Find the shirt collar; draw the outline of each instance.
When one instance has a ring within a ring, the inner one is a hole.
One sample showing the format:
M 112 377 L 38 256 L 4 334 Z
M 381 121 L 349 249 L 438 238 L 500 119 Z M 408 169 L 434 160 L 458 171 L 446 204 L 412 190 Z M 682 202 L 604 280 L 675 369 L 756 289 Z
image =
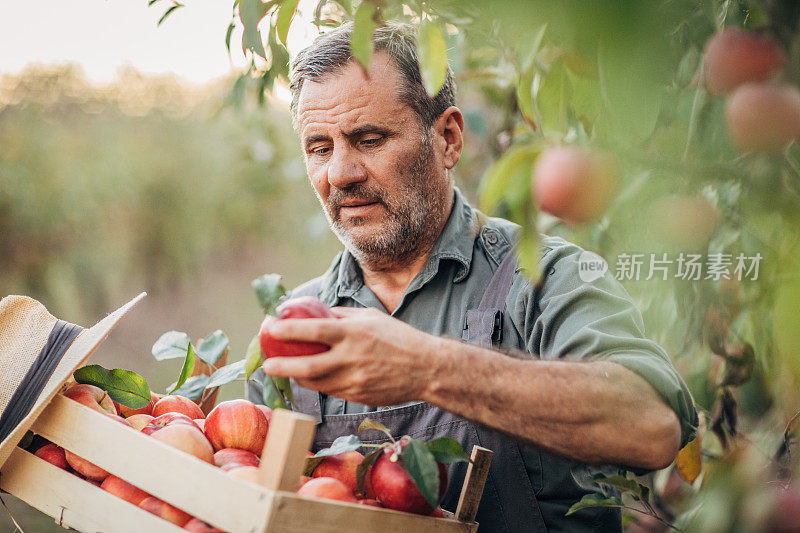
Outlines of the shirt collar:
M 459 269 L 454 277 L 454 283 L 464 279 L 470 271 L 474 241 L 477 235 L 477 216 L 475 211 L 466 201 L 459 189 L 455 187 L 453 208 L 425 266 L 412 283 L 409 289 L 424 285 L 437 273 L 442 260 L 451 260 L 459 263 Z M 321 296 L 328 305 L 337 305 L 340 298 L 353 296 L 363 285 L 362 271 L 352 254 L 346 248 L 334 261 L 334 263 L 325 275 L 325 289 Z

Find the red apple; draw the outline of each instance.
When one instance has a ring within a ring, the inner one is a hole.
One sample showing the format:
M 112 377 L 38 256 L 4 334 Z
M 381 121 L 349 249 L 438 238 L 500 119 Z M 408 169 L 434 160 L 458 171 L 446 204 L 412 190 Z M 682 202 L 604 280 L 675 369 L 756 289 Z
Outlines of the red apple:
M 225 470 L 227 474 L 237 477 L 246 481 L 258 484 L 259 482 L 259 468 L 255 466 L 239 465 L 238 466 Z
M 143 509 L 168 521 L 182 528 L 193 516 L 155 497 L 150 496 L 141 501 L 138 506 Z
M 102 483 L 100 487 L 110 493 L 115 495 L 124 500 L 138 506 L 142 500 L 151 496 L 151 495 L 120 478 L 110 474 Z
M 300 477 L 300 478 L 298 486 L 298 489 L 304 485 L 313 478 L 308 476 L 304 476 L 304 475 Z
M 193 421 L 200 429 L 204 431 L 205 425 L 205 419 L 193 419 Z
M 430 517 L 439 518 L 444 518 L 443 510 L 442 510 L 441 506 L 438 506 L 437 508 L 432 511 L 429 515 Z
M 209 413 L 204 426 L 205 433 L 215 450 L 221 450 L 225 448 L 236 448 L 249 451 L 258 456 L 262 453 L 268 429 L 268 425 L 265 415 L 249 400 L 237 399 L 223 402 L 219 404 Z
M 783 67 L 785 55 L 780 46 L 772 39 L 766 36 L 754 33 L 748 33 L 734 27 L 725 27 L 711 38 L 706 45 L 704 55 L 705 85 L 712 94 L 728 93 L 743 83 L 753 81 L 765 81 L 774 73 Z
M 330 499 L 354 503 L 358 501 L 353 493 L 345 484 L 338 480 L 333 478 L 320 477 L 312 479 L 301 486 L 297 492 L 298 496 L 306 497 Z
M 153 416 L 146 414 L 136 414 L 126 418 L 126 419 L 135 430 L 141 431 L 147 426 L 155 419 Z
M 403 438 L 393 445 L 385 448 L 373 465 L 370 477 L 373 489 L 378 500 L 387 508 L 424 515 L 429 515 L 434 509 L 422 495 L 402 465 L 401 452 L 408 443 L 408 438 Z M 437 463 L 439 470 L 439 501 L 443 498 L 447 488 L 448 476 L 444 465 Z M 396 452 L 397 460 L 392 462 L 391 458 Z
M 221 467 L 229 463 L 237 463 L 242 465 L 259 466 L 260 462 L 258 456 L 246 450 L 231 448 L 225 448 L 218 451 L 214 454 L 214 462 L 216 466 Z
M 63 395 L 97 411 L 103 413 L 113 414 L 116 415 L 117 411 L 114 402 L 106 392 L 98 387 L 87 384 L 80 384 L 76 383 L 64 392 Z
M 155 403 L 151 414 L 155 417 L 168 413 L 180 413 L 185 415 L 192 419 L 200 419 L 205 417 L 199 406 L 191 400 L 185 397 L 177 395 L 170 395 L 162 398 Z
M 268 407 L 265 405 L 256 404 L 256 407 L 264 414 L 268 424 L 268 426 L 271 421 L 272 415 L 272 409 Z
M 730 135 L 735 145 L 740 149 L 746 151 L 758 151 L 776 153 L 781 151 L 800 135 L 800 92 L 796 86 L 788 84 L 754 83 L 745 83 L 735 90 L 727 102 L 726 119 Z
M 167 413 L 153 419 L 150 423 L 141 430 L 141 432 L 150 435 L 163 428 L 170 425 L 181 424 L 188 425 L 197 429 L 201 429 L 194 423 L 194 421 L 185 415 L 180 413 Z
M 538 158 L 533 171 L 533 187 L 534 197 L 541 210 L 573 223 L 585 223 L 599 218 L 611 203 L 616 192 L 617 178 L 612 164 L 606 155 L 591 149 L 573 146 L 554 146 L 544 150 Z
M 323 477 L 331 477 L 337 479 L 345 484 L 355 494 L 358 490 L 356 475 L 356 469 L 365 457 L 360 453 L 356 451 L 352 451 L 330 456 L 326 456 L 314 471 L 312 477 L 316 478 Z
M 223 531 L 197 518 L 193 518 L 183 526 L 183 529 L 196 533 L 224 533 Z
M 153 438 L 194 456 L 201 460 L 213 464 L 214 451 L 208 440 L 204 435 L 194 424 L 190 425 L 181 423 L 169 425 L 151 434 Z
M 276 308 L 277 317 L 267 315 L 261 325 L 260 334 L 260 340 L 262 352 L 266 358 L 277 357 L 302 356 L 321 353 L 329 350 L 329 346 L 321 343 L 279 340 L 273 337 L 270 332 L 270 325 L 282 319 L 325 318 L 336 318 L 324 303 L 310 296 L 303 296 L 285 301 Z
M 35 453 L 35 455 L 62 469 L 67 470 L 68 468 L 68 464 L 66 458 L 64 449 L 56 444 L 50 443 L 38 449 Z

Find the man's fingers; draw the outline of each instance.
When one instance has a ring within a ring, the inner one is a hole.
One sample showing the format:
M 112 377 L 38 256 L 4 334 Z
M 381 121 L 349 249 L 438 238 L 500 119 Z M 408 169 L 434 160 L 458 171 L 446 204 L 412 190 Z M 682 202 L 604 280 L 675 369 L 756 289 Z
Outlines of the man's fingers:
M 336 319 L 283 319 L 272 322 L 269 326 L 269 332 L 275 339 L 290 341 L 298 341 L 319 342 L 325 344 L 331 345 L 341 341 L 344 336 L 344 326 Z
M 305 379 L 313 379 L 321 377 L 325 375 L 338 366 L 338 363 L 333 360 L 327 353 L 317 355 L 289 357 L 276 357 L 268 359 L 262 364 L 263 371 L 268 375 L 275 377 L 281 377 Z

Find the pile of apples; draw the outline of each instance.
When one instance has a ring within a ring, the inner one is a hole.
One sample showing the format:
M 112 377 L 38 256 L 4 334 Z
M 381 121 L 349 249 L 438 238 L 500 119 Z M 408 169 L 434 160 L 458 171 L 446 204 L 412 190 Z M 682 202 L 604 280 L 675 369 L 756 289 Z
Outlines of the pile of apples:
M 252 482 L 257 482 L 258 468 L 272 413 L 270 408 L 241 399 L 221 402 L 206 417 L 198 405 L 188 398 L 176 395 L 165 396 L 151 392 L 151 402 L 142 409 L 131 409 L 114 401 L 100 388 L 92 385 L 75 383 L 64 392 L 64 396 L 76 401 L 153 438 L 216 466 L 231 475 Z M 35 455 L 63 469 L 70 471 L 105 490 L 187 530 L 198 532 L 219 532 L 220 530 L 153 496 L 56 444 L 50 443 L 38 449 Z

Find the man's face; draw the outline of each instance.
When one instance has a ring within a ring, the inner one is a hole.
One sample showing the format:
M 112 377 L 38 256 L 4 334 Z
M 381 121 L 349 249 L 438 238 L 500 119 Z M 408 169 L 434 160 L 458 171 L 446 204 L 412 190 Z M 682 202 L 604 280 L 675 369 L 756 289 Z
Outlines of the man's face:
M 450 185 L 444 166 L 434 147 L 431 134 L 422 130 L 414 110 L 397 99 L 401 78 L 390 56 L 378 52 L 371 61 L 371 77 L 367 78 L 355 60 L 317 82 L 305 81 L 298 102 L 298 128 L 303 146 L 308 175 L 333 230 L 358 260 L 379 268 L 406 264 L 432 245 L 441 228 L 442 218 L 447 216 Z

